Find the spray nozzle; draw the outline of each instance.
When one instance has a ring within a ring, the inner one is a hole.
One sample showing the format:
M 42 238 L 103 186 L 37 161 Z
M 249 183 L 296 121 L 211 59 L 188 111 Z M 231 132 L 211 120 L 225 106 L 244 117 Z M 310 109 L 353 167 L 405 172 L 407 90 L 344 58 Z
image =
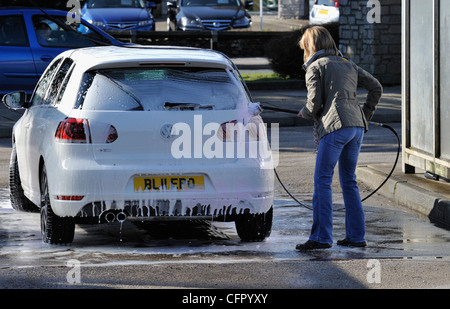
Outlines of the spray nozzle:
M 248 110 L 251 116 L 258 116 L 263 111 L 262 107 L 261 107 L 259 102 L 253 102 L 255 103 L 250 103 L 248 107 Z

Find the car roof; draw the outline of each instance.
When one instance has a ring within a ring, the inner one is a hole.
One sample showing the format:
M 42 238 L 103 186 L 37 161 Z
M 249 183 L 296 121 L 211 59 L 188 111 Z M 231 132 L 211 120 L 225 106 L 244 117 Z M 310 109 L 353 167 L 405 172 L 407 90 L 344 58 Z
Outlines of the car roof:
M 22 12 L 26 12 L 24 11 L 35 13 L 43 14 L 45 13 L 41 11 L 43 10 L 46 13 L 52 15 L 67 15 L 67 12 L 65 11 L 54 9 L 42 8 L 42 10 L 38 8 L 32 7 L 0 7 L 0 12 L 4 13 L 4 12 L 8 13 L 9 12 L 13 13 Z
M 135 45 L 126 47 L 114 46 L 103 46 L 82 48 L 67 51 L 61 54 L 61 57 L 70 57 L 77 62 L 77 66 L 81 66 L 83 71 L 105 68 L 126 67 L 162 66 L 172 64 L 178 64 L 182 66 L 194 66 L 224 68 L 232 68 L 233 64 L 227 57 L 220 53 L 212 50 L 183 47 L 155 46 L 144 46 Z

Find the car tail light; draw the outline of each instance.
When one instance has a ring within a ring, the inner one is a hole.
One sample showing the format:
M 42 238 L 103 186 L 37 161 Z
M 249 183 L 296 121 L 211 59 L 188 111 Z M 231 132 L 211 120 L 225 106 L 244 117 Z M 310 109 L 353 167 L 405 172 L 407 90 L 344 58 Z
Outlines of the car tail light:
M 55 137 L 56 141 L 63 143 L 92 143 L 92 135 L 91 135 L 89 122 L 87 119 L 67 118 L 60 122 L 55 133 Z M 113 125 L 105 124 L 105 128 L 101 130 L 105 133 L 98 135 L 94 142 L 95 143 L 112 143 L 118 138 L 118 134 L 116 129 Z
M 54 197 L 58 200 L 69 201 L 79 201 L 83 199 L 84 197 L 85 196 L 80 196 L 64 195 L 57 195 Z
M 89 124 L 88 119 L 67 118 L 62 121 L 59 124 L 55 134 L 55 138 L 58 142 L 67 143 L 91 143 Z
M 142 62 L 138 64 L 141 66 L 165 66 L 163 67 L 170 66 L 184 66 L 187 64 L 184 62 Z
M 236 135 L 236 131 L 235 127 L 238 123 L 237 119 L 232 121 L 226 122 L 225 122 L 221 124 L 217 133 L 218 137 L 223 141 L 231 141 L 235 140 Z
M 339 8 L 339 1 L 338 0 L 334 0 L 335 2 L 335 8 Z
M 109 131 L 108 136 L 106 140 L 106 143 L 111 143 L 115 141 L 118 137 L 118 134 L 116 128 L 112 125 L 109 126 Z
M 264 140 L 267 136 L 265 126 L 260 116 L 255 116 L 250 118 L 247 124 L 240 123 L 236 120 L 225 122 L 221 124 L 217 133 L 220 140 L 225 141 L 255 141 L 259 141 Z

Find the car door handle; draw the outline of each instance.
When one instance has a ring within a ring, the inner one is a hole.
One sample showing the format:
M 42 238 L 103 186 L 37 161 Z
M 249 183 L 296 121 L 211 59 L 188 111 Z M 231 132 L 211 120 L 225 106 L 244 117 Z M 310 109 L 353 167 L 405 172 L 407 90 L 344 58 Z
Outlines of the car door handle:
M 53 58 L 53 57 L 49 55 L 43 55 L 39 58 L 43 61 L 45 62 L 49 62 L 54 59 Z
M 31 122 L 29 122 L 25 124 L 24 127 L 28 129 L 31 127 Z

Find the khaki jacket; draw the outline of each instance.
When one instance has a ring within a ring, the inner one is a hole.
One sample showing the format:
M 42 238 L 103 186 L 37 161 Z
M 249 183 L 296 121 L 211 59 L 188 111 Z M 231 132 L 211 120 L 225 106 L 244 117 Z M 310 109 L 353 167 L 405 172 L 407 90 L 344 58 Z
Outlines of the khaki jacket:
M 322 53 L 317 53 L 313 57 L 307 64 L 305 80 L 308 92 L 306 105 L 301 111 L 304 119 L 313 119 L 317 121 L 317 136 L 319 140 L 325 135 L 345 127 L 362 127 L 368 130 L 368 122 L 371 119 L 382 94 L 382 87 L 378 80 L 370 74 L 352 62 L 342 57 L 328 54 L 322 51 Z M 357 87 L 364 87 L 368 92 L 366 100 L 362 108 L 357 100 Z

